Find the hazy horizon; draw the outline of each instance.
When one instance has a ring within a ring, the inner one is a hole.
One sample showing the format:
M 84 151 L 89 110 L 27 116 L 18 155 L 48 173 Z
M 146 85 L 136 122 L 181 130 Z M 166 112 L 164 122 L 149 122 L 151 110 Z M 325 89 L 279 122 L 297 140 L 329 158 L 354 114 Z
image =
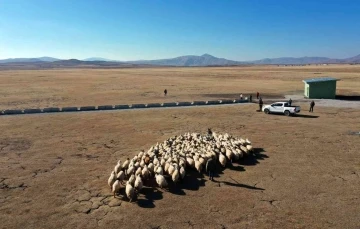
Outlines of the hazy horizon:
M 267 58 L 292 57 L 324 57 L 340 59 L 360 55 L 360 31 L 355 28 L 360 28 L 360 2 L 350 1 L 319 0 L 315 2 L 307 0 L 303 1 L 240 1 L 170 1 L 164 2 L 159 0 L 149 1 L 109 1 L 105 3 L 99 0 L 87 1 L 82 0 L 76 1 L 65 0 L 52 2 L 45 0 L 28 1 L 24 0 L 1 0 L 0 5 L 0 59 L 15 58 L 31 58 L 47 56 L 62 59 L 82 59 L 97 57 L 121 61 L 164 59 L 187 55 L 202 55 L 206 53 L 214 56 L 237 61 L 249 61 Z

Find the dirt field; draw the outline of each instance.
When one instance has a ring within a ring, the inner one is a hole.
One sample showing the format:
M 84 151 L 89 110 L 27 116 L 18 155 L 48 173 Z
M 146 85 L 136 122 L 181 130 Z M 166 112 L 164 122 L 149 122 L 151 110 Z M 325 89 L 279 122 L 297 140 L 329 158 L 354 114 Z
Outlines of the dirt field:
M 303 109 L 299 117 L 287 117 L 280 115 L 266 115 L 256 111 L 256 104 L 226 106 L 158 109 L 9 116 L 0 116 L 0 228 L 223 228 L 360 228 L 360 157 L 359 153 L 360 137 L 349 132 L 360 132 L 360 109 L 315 107 L 315 112 L 310 114 Z M 145 91 L 156 93 L 166 86 L 171 94 L 177 92 L 172 99 L 186 100 L 194 98 L 204 98 L 206 94 L 230 94 L 242 90 L 255 91 L 255 83 L 265 93 L 282 94 L 303 89 L 301 79 L 313 75 L 318 69 L 288 69 L 284 67 L 277 70 L 261 70 L 211 69 L 204 68 L 172 69 L 175 73 L 170 76 L 170 69 L 153 69 L 154 78 L 146 79 L 146 69 L 130 70 L 81 70 L 71 71 L 65 70 L 24 72 L 2 71 L 0 75 L 2 108 L 49 106 L 54 105 L 84 105 L 133 102 L 160 101 L 166 100 L 160 95 L 149 96 L 140 95 Z M 167 191 L 151 187 L 144 188 L 137 201 L 129 203 L 126 198 L 114 199 L 107 185 L 107 180 L 117 160 L 124 159 L 172 136 L 188 132 L 205 132 L 210 127 L 217 132 L 228 132 L 235 136 L 249 138 L 256 149 L 257 155 L 218 173 L 214 183 L 193 171 L 179 187 L 171 186 Z M 359 88 L 360 78 L 355 76 L 360 71 L 359 67 L 342 69 L 333 66 L 331 76 L 342 78 L 338 89 L 344 93 L 355 94 Z M 132 81 L 128 71 L 137 71 Z M 223 82 L 220 75 L 228 71 Z M 120 93 L 118 88 L 128 88 Z M 303 108 L 308 104 L 299 103 Z M 159 82 L 153 85 L 155 79 Z
M 342 65 L 332 66 L 275 67 L 261 66 L 252 67 L 206 68 L 162 68 L 100 69 L 84 69 L 34 70 L 0 71 L 0 109 L 31 108 L 74 106 L 87 106 L 124 104 L 175 101 L 189 101 L 210 99 L 239 98 L 240 93 L 246 96 L 250 93 L 254 95 L 258 91 L 263 95 L 264 99 L 271 98 L 279 98 L 287 94 L 303 94 L 304 88 L 303 79 L 317 77 L 330 76 L 342 79 L 338 83 L 338 94 L 347 95 L 360 95 L 360 66 Z M 163 92 L 166 87 L 169 95 L 164 99 Z

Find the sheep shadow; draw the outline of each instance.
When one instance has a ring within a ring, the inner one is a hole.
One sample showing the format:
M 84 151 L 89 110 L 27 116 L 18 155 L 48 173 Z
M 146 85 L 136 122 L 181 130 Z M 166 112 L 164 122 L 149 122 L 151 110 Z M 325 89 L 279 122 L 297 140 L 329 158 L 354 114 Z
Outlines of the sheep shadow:
M 261 190 L 261 191 L 265 190 L 265 189 L 252 186 L 244 184 L 239 183 L 235 181 L 235 183 L 230 182 L 226 181 L 218 181 L 214 180 L 213 182 L 221 184 L 223 184 L 234 187 L 243 188 L 255 190 Z
M 262 148 L 254 148 L 254 153 L 249 155 L 241 160 L 239 162 L 240 165 L 249 166 L 253 166 L 260 163 L 259 161 L 262 160 L 266 159 L 264 158 L 268 158 L 270 157 L 265 154 L 262 152 L 267 152 Z
M 159 200 L 163 199 L 163 196 L 162 191 L 153 187 L 145 187 L 141 190 L 140 191 L 136 201 L 139 207 L 146 208 L 154 208 L 155 206 L 154 202 L 156 201 L 154 200 Z

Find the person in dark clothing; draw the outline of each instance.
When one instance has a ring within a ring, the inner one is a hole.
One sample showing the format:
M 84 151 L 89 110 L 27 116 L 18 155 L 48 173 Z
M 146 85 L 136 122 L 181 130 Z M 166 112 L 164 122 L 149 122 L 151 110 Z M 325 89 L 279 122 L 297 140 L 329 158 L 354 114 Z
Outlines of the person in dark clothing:
M 167 89 L 165 89 L 164 92 L 164 96 L 168 95 L 167 94 Z
M 315 103 L 313 100 L 310 104 L 310 108 L 309 112 L 313 112 L 313 109 L 315 105 Z
M 261 97 L 260 96 L 259 103 L 259 107 L 261 113 L 262 110 L 263 102 Z
M 208 173 L 209 177 L 209 179 L 213 181 L 214 174 L 216 170 L 216 164 L 215 160 L 211 157 L 208 161 L 207 159 L 206 166 L 206 172 Z
M 212 136 L 212 132 L 211 128 L 208 128 L 208 135 L 211 136 Z
M 250 95 L 249 98 L 249 102 L 252 102 L 252 95 Z
M 259 92 L 257 92 L 257 99 L 259 99 Z
M 289 106 L 291 106 L 292 102 L 291 97 L 288 102 Z

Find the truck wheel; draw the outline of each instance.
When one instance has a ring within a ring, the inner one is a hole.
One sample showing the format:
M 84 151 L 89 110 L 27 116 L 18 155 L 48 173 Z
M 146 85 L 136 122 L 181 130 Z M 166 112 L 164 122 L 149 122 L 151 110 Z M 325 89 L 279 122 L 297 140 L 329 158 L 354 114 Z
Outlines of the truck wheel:
M 290 113 L 287 109 L 284 113 L 285 116 L 290 116 Z
M 264 112 L 265 114 L 269 114 L 270 113 L 269 109 L 265 109 Z

